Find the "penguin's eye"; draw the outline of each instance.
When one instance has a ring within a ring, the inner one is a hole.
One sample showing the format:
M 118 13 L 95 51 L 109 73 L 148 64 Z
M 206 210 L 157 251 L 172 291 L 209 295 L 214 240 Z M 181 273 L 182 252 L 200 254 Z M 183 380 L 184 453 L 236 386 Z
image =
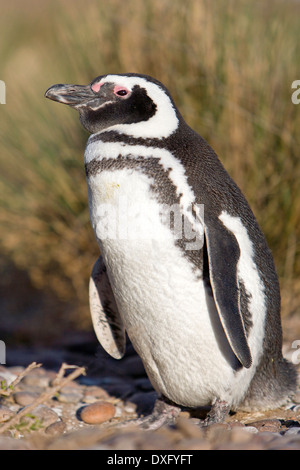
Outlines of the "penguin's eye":
M 120 97 L 125 97 L 130 94 L 129 90 L 124 87 L 120 86 L 115 86 L 114 90 L 114 94 Z

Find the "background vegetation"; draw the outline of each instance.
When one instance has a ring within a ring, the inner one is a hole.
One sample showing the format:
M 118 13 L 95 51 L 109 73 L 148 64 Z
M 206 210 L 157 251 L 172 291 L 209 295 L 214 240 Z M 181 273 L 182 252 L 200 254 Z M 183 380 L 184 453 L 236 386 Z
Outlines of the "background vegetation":
M 245 193 L 266 235 L 274 255 L 282 286 L 284 315 L 299 315 L 299 293 L 300 171 L 299 148 L 300 107 L 291 103 L 291 83 L 299 78 L 299 2 L 278 0 L 128 0 L 34 0 L 5 2 L 0 0 L 0 79 L 5 81 L 7 89 L 6 104 L 0 106 L 0 222 L 1 228 L 0 255 L 2 261 L 1 276 L 1 326 L 7 332 L 13 324 L 20 338 L 45 337 L 52 332 L 60 333 L 71 327 L 90 327 L 87 292 L 89 275 L 98 251 L 89 222 L 83 155 L 87 134 L 79 125 L 77 113 L 68 108 L 45 100 L 42 94 L 53 83 L 87 83 L 100 74 L 130 72 L 146 73 L 158 78 L 169 88 L 187 122 L 205 138 L 217 152 L 229 172 Z

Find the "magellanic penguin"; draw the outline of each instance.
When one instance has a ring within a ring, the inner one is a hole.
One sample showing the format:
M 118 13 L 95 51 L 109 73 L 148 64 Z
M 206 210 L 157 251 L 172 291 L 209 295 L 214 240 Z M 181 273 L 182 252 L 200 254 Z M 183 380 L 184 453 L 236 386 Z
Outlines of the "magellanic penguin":
M 159 397 L 148 423 L 162 423 L 175 419 L 181 407 L 213 406 L 206 422 L 221 421 L 229 410 L 267 410 L 287 403 L 296 388 L 296 373 L 293 365 L 283 358 L 279 284 L 270 250 L 253 214 L 242 193 L 227 173 L 215 153 L 205 140 L 187 125 L 165 86 L 152 77 L 136 74 L 98 76 L 87 86 L 55 84 L 46 91 L 46 97 L 77 109 L 83 126 L 91 133 L 85 151 L 85 161 L 91 222 L 102 254 L 94 265 L 90 283 L 90 307 L 95 332 L 104 349 L 115 358 L 121 358 L 125 350 L 125 330 L 142 360 L 149 378 Z

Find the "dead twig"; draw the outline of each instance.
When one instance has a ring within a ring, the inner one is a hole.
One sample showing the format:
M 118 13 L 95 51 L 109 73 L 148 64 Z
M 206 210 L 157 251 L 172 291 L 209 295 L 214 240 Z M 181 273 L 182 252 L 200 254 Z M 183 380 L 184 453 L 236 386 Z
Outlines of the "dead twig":
M 22 417 L 30 413 L 39 405 L 50 399 L 64 387 L 68 383 L 75 379 L 81 375 L 85 375 L 85 368 L 76 366 L 68 366 L 67 364 L 63 364 L 54 380 L 55 382 L 60 374 L 59 381 L 55 386 L 48 387 L 45 392 L 40 395 L 33 403 L 25 407 L 18 413 L 10 419 L 10 420 L 0 427 L 0 434 L 4 433 L 5 431 L 19 423 Z M 62 374 L 67 368 L 77 368 L 71 374 L 64 378 Z
M 78 366 L 74 365 L 69 365 L 65 363 L 62 363 L 61 367 L 54 380 L 53 380 L 51 385 L 52 387 L 58 385 L 64 376 L 67 369 L 78 369 Z
M 0 389 L 0 395 L 7 397 L 11 395 L 14 391 L 15 386 L 32 370 L 36 368 L 38 368 L 42 366 L 42 364 L 37 364 L 35 361 L 28 366 L 17 376 L 15 380 L 4 389 Z

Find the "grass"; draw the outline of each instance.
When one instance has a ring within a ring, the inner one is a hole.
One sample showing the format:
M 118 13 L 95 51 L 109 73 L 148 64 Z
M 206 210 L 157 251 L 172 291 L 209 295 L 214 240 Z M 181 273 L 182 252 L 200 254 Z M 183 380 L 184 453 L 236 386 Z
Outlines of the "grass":
M 300 4 L 292 1 L 202 0 L 109 0 L 26 1 L 2 2 L 0 24 L 3 39 L 0 44 L 1 79 L 6 82 L 6 104 L 0 107 L 0 132 L 1 154 L 0 193 L 1 257 L 27 272 L 36 287 L 49 290 L 65 301 L 74 301 L 88 319 L 87 296 L 88 277 L 98 251 L 89 223 L 86 186 L 83 165 L 83 152 L 88 135 L 79 125 L 77 113 L 65 107 L 46 101 L 43 96 L 45 90 L 54 83 L 87 83 L 100 74 L 130 72 L 146 73 L 160 79 L 170 90 L 187 122 L 205 138 L 217 152 L 228 171 L 241 187 L 266 235 L 273 253 L 284 291 L 284 313 L 300 308 L 294 302 L 294 289 L 299 291 L 300 255 L 299 243 L 300 227 L 300 173 L 299 146 L 300 107 L 291 103 L 292 82 L 299 78 L 298 23 Z

